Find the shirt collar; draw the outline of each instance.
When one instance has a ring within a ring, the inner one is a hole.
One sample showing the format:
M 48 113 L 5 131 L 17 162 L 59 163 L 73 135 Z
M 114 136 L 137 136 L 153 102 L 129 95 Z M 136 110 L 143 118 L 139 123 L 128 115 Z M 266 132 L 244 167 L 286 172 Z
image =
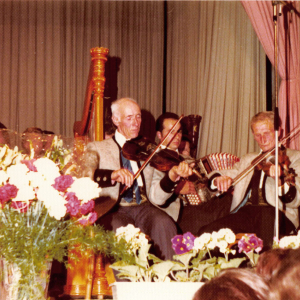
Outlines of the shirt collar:
M 177 152 L 179 155 L 179 153 L 178 149 L 174 150 L 173 150 L 169 148 L 164 145 L 162 145 L 159 147 L 163 150 L 164 149 L 168 149 L 168 150 Z
M 126 143 L 127 139 L 117 130 L 116 129 L 115 135 L 115 139 L 120 146 L 122 148 L 125 143 Z

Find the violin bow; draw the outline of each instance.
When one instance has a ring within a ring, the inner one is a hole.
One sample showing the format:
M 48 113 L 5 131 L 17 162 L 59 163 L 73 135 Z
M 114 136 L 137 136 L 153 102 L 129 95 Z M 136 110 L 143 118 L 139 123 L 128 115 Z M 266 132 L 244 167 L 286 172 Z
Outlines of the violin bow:
M 167 134 L 156 147 L 152 153 L 151 153 L 147 159 L 142 165 L 139 169 L 134 175 L 133 181 L 137 179 L 141 172 L 142 172 L 149 162 L 157 152 L 160 148 L 161 146 L 166 140 L 169 136 L 173 130 L 180 122 L 184 116 L 183 114 L 182 114 Z M 130 187 L 125 186 L 121 192 L 120 195 L 121 195 Z

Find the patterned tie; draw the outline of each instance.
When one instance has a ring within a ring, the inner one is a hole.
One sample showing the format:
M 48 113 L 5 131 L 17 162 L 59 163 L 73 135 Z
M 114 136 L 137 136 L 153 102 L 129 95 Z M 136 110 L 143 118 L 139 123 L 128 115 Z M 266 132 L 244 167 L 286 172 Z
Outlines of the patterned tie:
M 142 199 L 141 197 L 139 188 L 137 180 L 135 180 L 132 187 L 128 188 L 124 193 L 122 198 L 127 202 L 130 203 L 133 199 L 135 194 L 135 196 L 137 205 L 138 204 L 140 204 Z M 122 163 L 123 167 L 127 169 L 132 173 L 133 173 L 130 161 L 123 156 L 122 152 L 121 150 L 121 155 Z

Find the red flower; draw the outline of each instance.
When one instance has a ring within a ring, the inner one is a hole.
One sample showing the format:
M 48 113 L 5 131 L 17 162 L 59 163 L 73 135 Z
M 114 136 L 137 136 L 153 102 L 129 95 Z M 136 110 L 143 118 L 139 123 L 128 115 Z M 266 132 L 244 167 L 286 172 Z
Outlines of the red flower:
M 74 192 L 70 192 L 66 194 L 66 200 L 68 201 L 67 205 L 66 203 L 67 213 L 70 213 L 71 216 L 75 216 L 79 214 L 80 208 L 80 202 L 78 198 L 77 197 Z
M 8 201 L 11 199 L 16 197 L 18 192 L 18 188 L 14 185 L 7 183 L 7 184 L 1 187 L 0 188 L 0 201 L 2 205 L 2 206 Z
M 54 185 L 52 185 L 55 189 L 62 192 L 66 191 L 66 189 L 70 187 L 74 181 L 74 180 L 71 175 L 62 175 L 56 178 L 55 177 L 55 181 Z
M 80 206 L 80 213 L 83 215 L 85 215 L 90 212 L 94 209 L 95 204 L 93 200 L 91 200 L 87 202 Z

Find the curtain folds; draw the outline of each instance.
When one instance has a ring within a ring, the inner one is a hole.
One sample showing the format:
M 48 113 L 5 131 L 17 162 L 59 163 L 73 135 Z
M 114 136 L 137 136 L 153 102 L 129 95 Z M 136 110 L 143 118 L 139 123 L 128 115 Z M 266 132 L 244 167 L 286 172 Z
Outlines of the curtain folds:
M 280 86 L 278 100 L 279 114 L 281 118 L 284 136 L 297 126 L 300 122 L 300 70 L 299 47 L 300 4 L 299 1 L 292 2 L 290 1 L 285 1 L 286 5 L 282 6 L 282 15 L 277 17 L 278 47 L 278 72 L 282 80 Z M 274 38 L 275 40 L 273 14 L 274 16 L 272 1 L 241 1 L 261 42 L 272 64 L 275 65 L 275 54 Z M 291 140 L 288 145 L 289 147 L 300 150 L 300 140 L 298 137 Z M 293 12 L 291 10 L 292 6 L 295 8 Z
M 178 113 L 191 114 L 199 113 L 202 117 L 200 128 L 200 143 L 199 148 L 200 156 L 210 153 L 223 151 L 241 155 L 255 150 L 256 146 L 251 135 L 249 128 L 250 119 L 255 113 L 266 109 L 265 54 L 241 4 L 236 1 L 203 1 L 173 2 L 168 1 L 168 26 L 167 79 L 167 109 Z
M 47 0 L 8 0 L 0 2 L 0 62 L 1 66 L 0 79 L 0 121 L 10 128 L 22 133 L 27 127 L 35 126 L 67 136 L 72 136 L 73 123 L 81 118 L 90 60 L 89 50 L 94 47 L 104 47 L 110 49 L 106 69 L 105 104 L 107 108 L 114 99 L 121 97 L 131 97 L 136 99 L 143 109 L 144 117 L 142 132 L 153 136 L 155 119 L 163 112 L 163 104 L 165 100 L 167 110 L 183 115 L 196 114 L 201 115 L 200 134 L 198 155 L 203 156 L 213 152 L 230 152 L 239 156 L 256 148 L 249 129 L 249 121 L 252 115 L 265 108 L 265 53 L 240 2 L 236 1 L 103 1 L 81 0 L 72 1 L 64 0 L 57 1 Z

